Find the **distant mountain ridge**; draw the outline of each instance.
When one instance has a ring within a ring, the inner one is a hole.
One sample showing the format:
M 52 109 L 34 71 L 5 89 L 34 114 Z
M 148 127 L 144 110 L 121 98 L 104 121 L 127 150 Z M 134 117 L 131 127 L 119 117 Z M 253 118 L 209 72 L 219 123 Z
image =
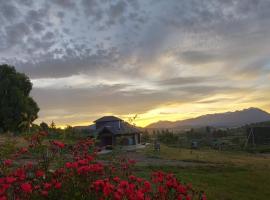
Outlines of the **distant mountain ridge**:
M 174 121 L 176 122 L 166 121 L 160 121 L 149 125 L 145 128 L 169 128 L 190 127 L 199 127 L 206 126 L 221 127 L 225 128 L 238 127 L 243 126 L 247 124 L 262 122 L 266 121 L 270 121 L 270 114 L 258 108 L 252 108 L 254 107 L 238 111 L 221 113 L 203 115 L 198 117 L 184 120 Z

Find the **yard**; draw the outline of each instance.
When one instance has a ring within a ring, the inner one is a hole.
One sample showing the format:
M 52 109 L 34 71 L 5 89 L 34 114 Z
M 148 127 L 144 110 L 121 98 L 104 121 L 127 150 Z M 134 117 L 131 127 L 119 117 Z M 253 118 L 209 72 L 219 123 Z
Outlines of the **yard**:
M 99 156 L 98 160 L 105 163 L 118 156 L 124 156 L 138 161 L 135 168 L 137 175 L 149 179 L 149 175 L 153 171 L 161 170 L 167 172 L 173 172 L 179 179 L 185 183 L 192 183 L 194 188 L 197 190 L 202 190 L 206 192 L 208 199 L 213 200 L 260 200 L 269 199 L 270 193 L 269 187 L 270 183 L 270 155 L 264 154 L 251 154 L 243 152 L 231 151 L 220 151 L 208 149 L 193 150 L 187 149 L 180 149 L 161 145 L 161 152 L 155 152 L 152 146 L 150 145 L 143 149 L 136 151 L 124 152 L 117 150 L 113 151 L 113 153 Z M 11 138 L 1 137 L 1 144 L 6 144 L 6 141 L 11 141 Z M 22 138 L 16 138 L 17 142 L 16 146 L 20 146 L 24 143 Z
M 223 152 L 207 149 L 198 150 L 182 149 L 173 148 L 162 145 L 160 153 L 154 152 L 152 147 L 150 146 L 138 152 L 128 152 L 127 156 L 139 160 L 136 170 L 139 175 L 147 178 L 150 171 L 161 170 L 174 173 L 181 180 L 186 183 L 191 182 L 196 189 L 205 191 L 209 200 L 264 200 L 269 199 L 270 193 L 269 187 L 270 183 L 270 155 L 258 155 L 241 152 Z

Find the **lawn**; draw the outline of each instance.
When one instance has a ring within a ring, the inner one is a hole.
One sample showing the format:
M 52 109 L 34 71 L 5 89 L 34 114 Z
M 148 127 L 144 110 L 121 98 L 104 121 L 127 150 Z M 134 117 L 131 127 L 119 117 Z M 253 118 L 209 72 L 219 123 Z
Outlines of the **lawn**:
M 158 154 L 153 152 L 151 148 L 146 148 L 142 153 L 151 157 L 155 156 L 161 159 L 173 159 L 191 162 L 202 162 L 211 164 L 211 166 L 196 166 L 192 167 L 170 166 L 162 165 L 164 166 L 141 166 L 137 168 L 139 174 L 146 177 L 146 174 L 151 171 L 160 169 L 165 171 L 174 173 L 178 178 L 184 182 L 191 182 L 195 189 L 203 190 L 207 193 L 208 199 L 213 200 L 267 200 L 270 196 L 270 157 L 266 155 L 256 155 L 243 152 L 221 152 L 209 149 L 197 150 L 179 149 L 169 147 L 162 145 L 161 152 Z
M 255 154 L 249 153 L 242 151 L 221 151 L 210 149 L 203 149 L 195 150 L 180 148 L 175 148 L 166 146 L 162 144 L 160 153 L 154 152 L 152 147 L 150 146 L 144 149 L 141 153 L 150 157 L 157 157 L 161 159 L 165 159 L 178 160 L 190 162 L 196 162 L 209 163 L 221 165 L 247 166 L 252 167 L 266 168 L 270 169 L 270 155 L 264 154 Z
M 199 167 L 184 168 L 173 166 L 166 166 L 154 167 L 148 166 L 150 167 L 138 167 L 137 169 L 140 176 L 147 177 L 148 172 L 155 170 L 161 170 L 174 173 L 179 179 L 186 183 L 192 183 L 194 188 L 198 190 L 202 190 L 206 192 L 209 200 L 265 200 L 269 199 L 270 193 L 269 187 L 270 183 L 270 171 L 265 169 L 266 170 L 260 170 L 250 169 L 242 167 L 236 167 L 224 166 L 215 168 L 213 167 Z

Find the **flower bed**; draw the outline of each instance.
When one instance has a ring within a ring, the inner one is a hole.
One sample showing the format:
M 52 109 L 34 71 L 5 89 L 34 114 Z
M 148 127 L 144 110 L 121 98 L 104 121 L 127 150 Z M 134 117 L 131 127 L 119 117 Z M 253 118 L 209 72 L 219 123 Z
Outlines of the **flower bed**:
M 65 199 L 122 200 L 126 199 L 131 200 L 148 200 L 152 199 L 163 200 L 171 200 L 175 199 L 182 200 L 189 200 L 193 199 L 206 200 L 206 195 L 202 192 L 197 192 L 193 190 L 191 184 L 183 184 L 172 174 L 168 174 L 161 171 L 153 172 L 148 180 L 135 176 L 133 168 L 136 161 L 124 159 L 117 160 L 117 162 L 105 165 L 96 161 L 97 154 L 95 149 L 93 140 L 89 139 L 82 140 L 71 146 L 67 145 L 60 141 L 51 141 L 45 146 L 42 141 L 45 136 L 46 138 L 46 133 L 40 132 L 29 138 L 29 146 L 26 148 L 21 148 L 8 159 L 2 160 L 0 164 L 0 200 L 14 199 L 15 200 L 50 199 Z M 15 163 L 21 156 L 26 154 L 33 157 L 36 162 L 31 162 L 21 165 Z M 60 161 L 61 166 L 58 166 Z

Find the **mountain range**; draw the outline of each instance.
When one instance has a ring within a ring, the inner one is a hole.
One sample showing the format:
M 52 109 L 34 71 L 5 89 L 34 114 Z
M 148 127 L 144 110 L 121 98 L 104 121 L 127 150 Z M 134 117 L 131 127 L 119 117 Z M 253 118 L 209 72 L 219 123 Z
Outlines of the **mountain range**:
M 238 127 L 243 126 L 247 124 L 262 122 L 266 121 L 270 121 L 270 115 L 269 113 L 258 108 L 249 108 L 247 109 L 231 112 L 220 113 L 203 115 L 198 117 L 184 120 L 174 121 L 175 122 L 169 121 L 159 121 L 151 124 L 146 127 L 147 128 L 171 128 L 192 127 L 201 127 L 205 126 L 220 127 L 227 128 Z

